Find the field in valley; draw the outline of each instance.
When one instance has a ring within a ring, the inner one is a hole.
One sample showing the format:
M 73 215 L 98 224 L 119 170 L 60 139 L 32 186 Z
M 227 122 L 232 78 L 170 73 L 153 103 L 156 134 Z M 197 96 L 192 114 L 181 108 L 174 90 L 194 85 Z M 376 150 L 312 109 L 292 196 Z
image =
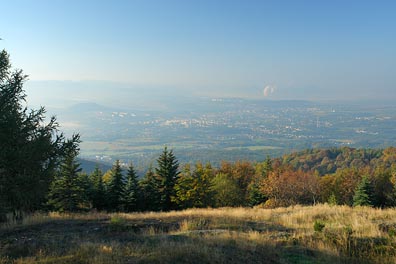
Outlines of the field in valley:
M 273 209 L 248 208 L 192 209 L 182 211 L 149 213 L 114 214 L 100 213 L 66 214 L 51 213 L 26 216 L 22 223 L 9 222 L 0 226 L 0 263 L 396 263 L 396 209 L 383 210 L 363 207 L 352 208 L 345 206 L 316 205 L 305 207 L 301 206 Z

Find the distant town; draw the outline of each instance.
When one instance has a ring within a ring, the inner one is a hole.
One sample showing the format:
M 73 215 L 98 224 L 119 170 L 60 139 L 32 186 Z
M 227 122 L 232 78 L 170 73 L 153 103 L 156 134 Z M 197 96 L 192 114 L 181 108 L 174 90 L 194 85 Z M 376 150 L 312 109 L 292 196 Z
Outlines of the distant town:
M 303 101 L 281 101 L 217 98 L 177 98 L 184 101 L 183 107 L 177 104 L 168 106 L 169 111 L 146 111 L 118 109 L 106 107 L 93 103 L 85 103 L 72 106 L 57 113 L 65 131 L 71 133 L 77 129 L 82 135 L 81 156 L 87 159 L 110 163 L 119 158 L 123 162 L 148 163 L 166 145 L 175 150 L 181 161 L 187 162 L 199 160 L 218 163 L 222 160 L 263 160 L 268 155 L 272 157 L 307 148 L 338 147 L 343 146 L 371 148 L 385 148 L 396 141 L 396 107 L 384 105 L 363 105 L 322 103 Z

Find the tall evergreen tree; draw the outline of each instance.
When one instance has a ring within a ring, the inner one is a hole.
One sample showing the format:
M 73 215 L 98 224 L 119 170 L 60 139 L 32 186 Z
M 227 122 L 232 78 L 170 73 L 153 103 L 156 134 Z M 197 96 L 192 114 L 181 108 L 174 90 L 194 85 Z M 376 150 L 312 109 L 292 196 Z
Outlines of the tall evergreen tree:
M 261 191 L 260 182 L 255 180 L 254 180 L 249 184 L 248 189 L 248 199 L 247 203 L 248 205 L 253 207 L 254 206 L 264 203 L 267 199 L 266 195 Z
M 23 86 L 27 77 L 21 70 L 12 71 L 8 53 L 3 50 L 0 54 L 0 173 L 0 221 L 6 212 L 14 212 L 17 218 L 24 211 L 32 211 L 40 208 L 45 201 L 55 171 L 66 154 L 71 149 L 76 149 L 79 142 L 79 135 L 74 135 L 71 140 L 66 140 L 62 133 L 58 132 L 58 126 L 55 117 L 50 118 L 49 122 L 45 125 L 45 109 L 42 107 L 37 110 L 28 110 L 25 105 L 26 95 Z
M 151 165 L 150 166 L 147 172 L 144 176 L 139 183 L 141 194 L 139 198 L 140 210 L 147 211 L 156 211 L 160 210 L 160 194 L 159 190 L 160 182 L 158 178 L 155 174 Z
M 49 193 L 48 198 L 48 203 L 54 210 L 64 212 L 71 212 L 76 211 L 82 209 L 82 205 L 85 203 L 84 196 L 84 190 L 79 177 L 79 173 L 81 170 L 80 165 L 75 161 L 76 153 L 69 153 L 66 157 L 61 165 L 60 171 L 59 172 L 55 179 L 51 184 Z
M 81 198 L 83 202 L 81 204 L 81 209 L 89 210 L 92 209 L 92 203 L 91 198 L 93 194 L 93 187 L 92 183 L 88 174 L 84 172 L 82 172 L 78 174 L 78 178 L 79 184 L 83 191 L 82 196 Z
M 107 202 L 108 210 L 113 211 L 121 210 L 122 208 L 122 197 L 124 193 L 124 191 L 125 183 L 123 178 L 121 166 L 119 160 L 117 160 L 113 166 L 111 172 L 111 177 L 107 187 Z
M 175 193 L 175 189 L 174 189 L 179 173 L 178 169 L 179 165 L 178 161 L 174 155 L 172 150 L 168 151 L 167 147 L 165 147 L 163 152 L 157 160 L 158 166 L 156 169 L 156 173 L 160 181 L 159 191 L 161 195 L 160 200 L 160 205 L 162 210 L 167 211 L 172 209 L 176 209 L 176 204 L 174 201 Z
M 262 181 L 266 178 L 267 178 L 270 172 L 273 171 L 271 158 L 268 155 L 265 160 L 263 162 L 256 164 L 256 172 L 254 177 L 248 186 L 247 192 L 247 204 L 250 206 L 255 206 L 259 204 L 264 203 L 267 199 L 266 195 L 262 192 L 261 187 Z
M 363 176 L 362 180 L 360 182 L 355 190 L 355 193 L 353 197 L 353 206 L 371 206 L 373 205 L 373 201 L 372 196 L 373 192 L 371 184 L 367 176 Z
M 105 209 L 106 205 L 106 193 L 105 186 L 103 182 L 103 173 L 99 168 L 97 166 L 90 176 L 92 187 L 91 200 L 93 208 L 98 209 L 96 210 L 101 210 Z
M 133 164 L 131 163 L 128 169 L 127 176 L 123 198 L 123 202 L 124 208 L 127 212 L 136 211 L 138 210 L 139 187 L 138 182 L 138 178 L 135 171 Z

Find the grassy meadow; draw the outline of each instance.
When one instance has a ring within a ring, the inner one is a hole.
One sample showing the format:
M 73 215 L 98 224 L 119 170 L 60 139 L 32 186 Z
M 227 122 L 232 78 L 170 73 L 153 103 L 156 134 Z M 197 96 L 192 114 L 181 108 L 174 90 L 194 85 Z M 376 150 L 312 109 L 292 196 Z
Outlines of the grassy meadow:
M 116 213 L 111 214 L 103 213 L 65 214 L 52 213 L 46 214 L 37 214 L 26 216 L 22 222 L 16 223 L 10 221 L 0 226 L 0 263 L 246 263 L 396 263 L 396 209 L 376 209 L 365 207 L 352 208 L 345 206 L 315 205 L 272 209 L 250 208 L 191 209 L 181 211 L 120 214 Z

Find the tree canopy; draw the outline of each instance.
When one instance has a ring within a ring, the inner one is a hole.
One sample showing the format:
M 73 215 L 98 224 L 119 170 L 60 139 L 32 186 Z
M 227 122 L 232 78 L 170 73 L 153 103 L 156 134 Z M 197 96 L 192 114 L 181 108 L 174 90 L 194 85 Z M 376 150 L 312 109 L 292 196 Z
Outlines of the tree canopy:
M 159 193 L 160 191 L 160 201 L 161 209 L 166 211 L 177 208 L 174 200 L 174 198 L 176 195 L 174 187 L 176 183 L 180 173 L 178 169 L 179 168 L 179 164 L 172 150 L 168 151 L 167 147 L 165 147 L 161 155 L 157 160 L 158 166 L 156 169 L 156 173 L 158 178 L 160 182 Z
M 11 210 L 15 214 L 22 211 L 32 211 L 40 208 L 45 201 L 50 184 L 59 165 L 65 155 L 74 149 L 78 149 L 79 135 L 74 135 L 68 141 L 58 129 L 59 126 L 54 116 L 47 121 L 45 108 L 41 107 L 37 110 L 29 110 L 26 106 L 26 96 L 23 86 L 27 79 L 22 70 L 11 70 L 11 65 L 8 53 L 3 50 L 0 54 L 0 173 L 0 216 Z
M 85 196 L 85 191 L 84 186 L 80 180 L 79 173 L 81 171 L 80 164 L 77 163 L 75 159 L 77 153 L 69 153 L 65 157 L 58 174 L 55 178 L 50 187 L 48 204 L 56 211 L 67 212 L 72 212 L 77 211 L 83 209 L 84 200 Z

